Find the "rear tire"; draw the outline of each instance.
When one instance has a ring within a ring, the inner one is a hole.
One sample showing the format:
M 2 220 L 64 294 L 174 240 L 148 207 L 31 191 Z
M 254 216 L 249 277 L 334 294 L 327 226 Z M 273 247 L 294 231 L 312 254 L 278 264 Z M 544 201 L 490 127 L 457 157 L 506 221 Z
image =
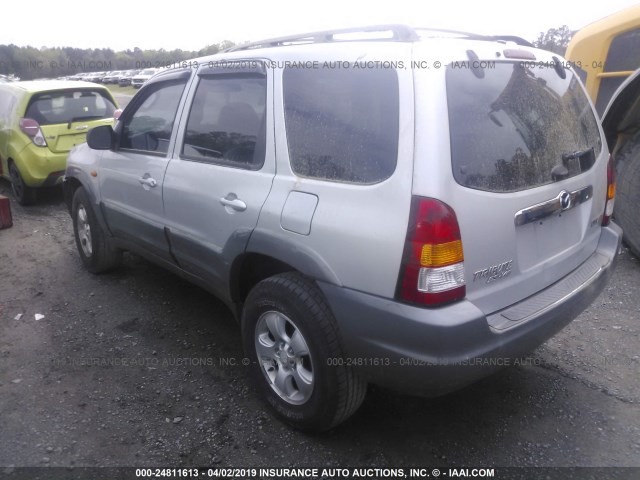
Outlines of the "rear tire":
M 360 407 L 366 392 L 366 384 L 343 360 L 343 352 L 335 320 L 321 292 L 313 282 L 296 273 L 284 273 L 263 280 L 252 289 L 246 300 L 242 317 L 242 331 L 245 352 L 250 361 L 254 380 L 266 401 L 284 421 L 299 429 L 309 431 L 325 431 L 346 420 Z
M 37 194 L 35 189 L 26 185 L 18 169 L 12 161 L 9 165 L 9 172 L 11 180 L 12 190 L 17 202 L 21 205 L 26 206 L 33 205 L 37 199 Z
M 122 251 L 112 245 L 110 239 L 106 236 L 97 219 L 84 188 L 80 186 L 74 193 L 72 204 L 72 215 L 75 240 L 82 262 L 91 273 L 102 273 L 117 267 L 122 261 Z
M 623 229 L 625 242 L 631 251 L 636 257 L 640 258 L 640 212 L 637 207 L 640 203 L 640 133 L 623 146 L 616 156 L 616 171 L 617 183 L 614 213 L 615 220 Z

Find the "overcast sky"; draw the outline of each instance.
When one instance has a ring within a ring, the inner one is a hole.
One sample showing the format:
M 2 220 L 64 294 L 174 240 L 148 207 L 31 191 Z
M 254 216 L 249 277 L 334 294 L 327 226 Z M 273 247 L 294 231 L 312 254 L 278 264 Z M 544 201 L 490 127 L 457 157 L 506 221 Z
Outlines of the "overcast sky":
M 416 26 L 453 29 L 486 34 L 508 34 L 534 40 L 539 32 L 565 25 L 575 30 L 603 17 L 636 4 L 637 0 L 576 1 L 540 0 L 521 2 L 514 0 L 440 0 L 436 2 L 405 0 L 366 1 L 332 0 L 305 1 L 301 0 L 243 0 L 209 1 L 182 0 L 169 2 L 83 0 L 70 2 L 66 0 L 4 0 L 0 7 L 0 17 L 3 21 L 0 30 L 0 44 L 30 45 L 36 47 L 71 46 L 81 48 L 110 48 L 114 50 L 125 50 L 129 48 L 197 50 L 208 45 L 228 39 L 237 43 L 317 30 L 384 23 L 406 23 Z

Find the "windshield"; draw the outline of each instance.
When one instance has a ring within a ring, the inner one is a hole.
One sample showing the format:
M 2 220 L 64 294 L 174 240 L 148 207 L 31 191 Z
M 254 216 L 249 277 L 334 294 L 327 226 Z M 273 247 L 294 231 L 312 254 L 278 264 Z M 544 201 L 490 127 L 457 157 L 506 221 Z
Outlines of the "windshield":
M 112 102 L 103 92 L 92 90 L 67 90 L 61 91 L 47 92 L 33 95 L 24 117 L 33 119 L 41 125 L 61 124 L 69 122 L 73 119 L 92 119 L 111 118 L 116 108 Z
M 457 182 L 464 186 L 481 190 L 497 192 L 519 191 L 575 176 L 591 168 L 600 152 L 602 145 L 596 120 L 591 107 L 578 80 L 570 70 L 564 70 L 565 79 L 551 66 L 513 62 L 497 62 L 490 68 L 484 68 L 481 76 L 469 69 L 455 68 L 453 64 L 446 69 L 453 173 Z

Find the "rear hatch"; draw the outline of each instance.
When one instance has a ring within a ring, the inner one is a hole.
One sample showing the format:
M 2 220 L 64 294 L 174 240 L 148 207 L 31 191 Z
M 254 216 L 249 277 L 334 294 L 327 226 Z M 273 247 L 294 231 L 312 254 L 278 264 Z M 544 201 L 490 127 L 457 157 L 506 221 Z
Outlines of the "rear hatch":
M 27 107 L 24 117 L 32 119 L 38 123 L 50 150 L 55 153 L 62 153 L 70 151 L 74 146 L 86 141 L 86 134 L 93 127 L 113 122 L 113 115 L 116 109 L 115 102 L 108 92 L 100 89 L 78 88 L 43 92 L 35 94 L 31 99 Z
M 599 239 L 606 192 L 606 166 L 608 154 L 604 148 L 594 111 L 577 77 L 569 69 L 553 67 L 551 58 L 531 60 L 531 55 L 546 55 L 533 49 L 520 52 L 527 60 L 504 58 L 518 55 L 517 50 L 487 42 L 466 42 L 475 46 L 459 49 L 459 61 L 447 62 L 444 72 L 426 74 L 417 72 L 418 83 L 439 83 L 446 89 L 448 138 L 441 137 L 437 142 L 450 148 L 450 165 L 434 169 L 442 178 L 422 181 L 428 170 L 421 166 L 413 192 L 428 197 L 435 191 L 439 199 L 449 204 L 457 214 L 462 237 L 467 298 L 488 314 L 509 306 L 551 285 L 575 269 L 595 251 Z

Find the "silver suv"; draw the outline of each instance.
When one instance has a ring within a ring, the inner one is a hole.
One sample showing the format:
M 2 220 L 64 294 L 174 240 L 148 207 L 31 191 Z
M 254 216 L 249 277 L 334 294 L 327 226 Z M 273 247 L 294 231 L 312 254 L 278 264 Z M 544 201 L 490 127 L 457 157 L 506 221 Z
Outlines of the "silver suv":
M 248 44 L 156 75 L 130 102 L 115 127 L 96 127 L 70 155 L 64 185 L 80 257 L 91 272 L 102 272 L 118 265 L 123 250 L 135 251 L 221 297 L 241 323 L 244 348 L 260 392 L 282 419 L 304 430 L 327 430 L 348 418 L 360 406 L 369 382 L 420 395 L 440 395 L 471 383 L 537 347 L 578 315 L 601 291 L 613 269 L 622 231 L 610 220 L 616 187 L 603 134 L 579 78 L 563 60 L 512 37 L 492 37 L 385 26 L 309 34 Z

